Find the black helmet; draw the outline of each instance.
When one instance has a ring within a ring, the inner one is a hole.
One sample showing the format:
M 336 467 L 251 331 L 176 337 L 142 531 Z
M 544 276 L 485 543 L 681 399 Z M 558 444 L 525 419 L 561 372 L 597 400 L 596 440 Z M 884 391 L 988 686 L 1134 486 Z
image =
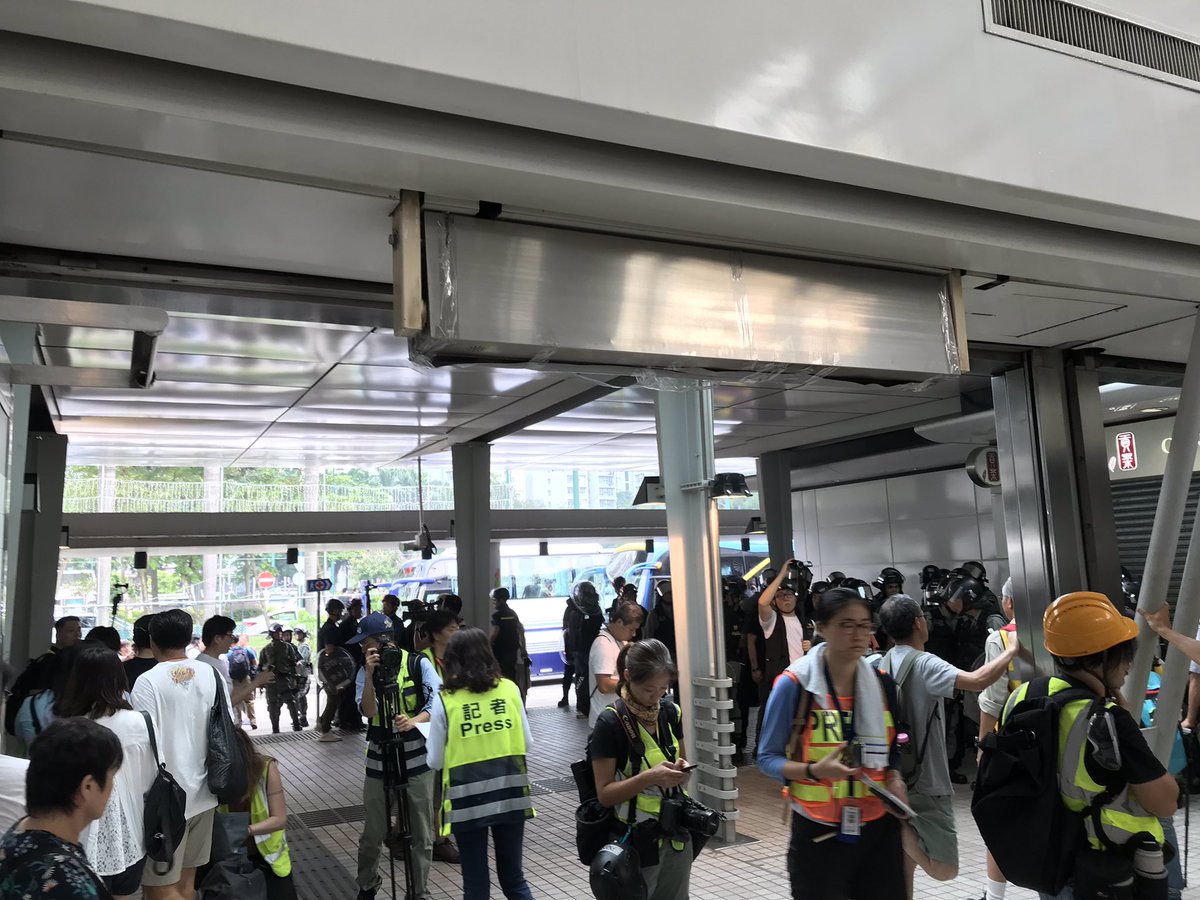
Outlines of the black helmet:
M 980 563 L 976 561 L 967 561 L 962 564 L 958 570 L 969 577 L 986 585 L 987 579 L 987 575 L 985 567 Z
M 604 846 L 594 857 L 590 867 L 590 884 L 593 895 L 598 900 L 646 900 L 647 888 L 636 851 L 626 845 L 611 843 Z
M 598 593 L 593 583 L 587 580 L 576 582 L 571 589 L 571 597 L 578 603 L 587 603 L 594 602 L 598 603 L 599 599 Z
M 832 587 L 836 587 L 841 586 L 842 582 L 846 580 L 846 576 L 845 573 L 838 571 L 834 571 L 828 577 L 828 581 Z
M 509 590 L 503 587 L 497 587 L 490 592 L 490 599 L 494 602 L 508 602 L 511 598 Z
M 831 589 L 832 587 L 828 581 L 820 581 L 812 584 L 810 589 L 812 594 L 822 594 L 826 591 Z
M 870 587 L 866 582 L 859 579 L 850 577 L 848 578 L 844 577 L 840 583 L 834 586 L 850 590 L 864 599 L 871 600 Z
M 939 566 L 932 564 L 928 564 L 922 568 L 920 579 L 922 588 L 927 588 L 941 580 L 943 571 Z

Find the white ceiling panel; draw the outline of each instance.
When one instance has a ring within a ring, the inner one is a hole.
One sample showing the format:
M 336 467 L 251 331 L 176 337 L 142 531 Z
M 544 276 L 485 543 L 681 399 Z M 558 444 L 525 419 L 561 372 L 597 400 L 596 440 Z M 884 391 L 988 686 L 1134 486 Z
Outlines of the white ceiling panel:
M 377 332 L 370 335 L 345 358 L 344 362 L 357 365 L 390 366 L 412 367 L 408 351 L 408 340 L 391 334 Z
M 1191 343 L 1195 319 L 1192 313 L 1184 318 L 1162 324 L 1154 325 L 1120 335 L 1107 337 L 1093 342 L 1093 346 L 1103 348 L 1106 353 L 1117 356 L 1162 360 L 1177 363 L 1186 363 Z
M 159 380 L 148 390 L 140 392 L 125 390 L 75 387 L 54 389 L 57 397 L 98 405 L 114 402 L 137 402 L 140 397 L 146 402 L 177 404 L 183 406 L 212 404 L 224 406 L 238 405 L 276 407 L 292 406 L 305 392 L 304 388 L 273 385 L 249 385 L 222 383 L 167 382 Z
M 165 420 L 170 419 L 191 419 L 196 418 L 216 421 L 235 420 L 259 422 L 264 427 L 288 411 L 286 407 L 257 406 L 244 404 L 186 404 L 161 402 L 151 398 L 139 398 L 137 394 L 127 391 L 118 396 L 104 402 L 98 414 L 96 400 L 83 400 L 70 396 L 60 397 L 58 403 L 60 412 L 66 419 L 93 416 L 103 422 L 109 417 Z
M 164 381 L 308 387 L 328 369 L 330 363 L 213 355 L 159 353 L 156 358 L 156 372 L 159 380 Z M 57 365 L 119 369 L 128 369 L 130 362 L 129 352 L 75 348 L 47 347 L 45 353 L 47 363 Z
M 343 364 L 336 367 L 321 383 L 322 388 L 353 388 L 369 390 L 411 390 L 474 394 L 485 396 L 507 395 L 525 396 L 561 378 L 529 370 L 513 369 L 492 369 L 479 366 L 470 366 L 459 369 L 444 368 L 434 369 L 407 368 L 398 366 L 355 365 Z
M 282 412 L 277 419 L 281 423 L 310 425 L 331 424 L 351 426 L 359 424 L 372 427 L 405 426 L 420 427 L 426 430 L 440 430 L 465 424 L 473 419 L 472 415 L 461 413 L 449 413 L 431 409 L 371 409 L 367 408 L 345 409 L 313 408 L 304 405 Z

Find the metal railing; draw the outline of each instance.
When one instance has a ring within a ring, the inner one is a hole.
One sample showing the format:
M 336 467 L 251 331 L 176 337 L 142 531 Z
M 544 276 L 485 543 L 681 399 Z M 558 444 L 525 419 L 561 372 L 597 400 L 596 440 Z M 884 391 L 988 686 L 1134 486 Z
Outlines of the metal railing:
M 64 513 L 122 512 L 127 513 L 182 512 L 259 512 L 417 510 L 420 506 L 417 485 L 380 486 L 376 485 L 279 484 L 131 481 L 115 481 L 106 486 L 112 495 L 102 504 L 103 487 L 99 478 L 68 478 L 65 483 Z M 454 509 L 453 488 L 450 484 L 435 483 L 424 485 L 424 509 Z M 510 484 L 493 484 L 491 488 L 492 509 L 514 509 L 514 492 Z

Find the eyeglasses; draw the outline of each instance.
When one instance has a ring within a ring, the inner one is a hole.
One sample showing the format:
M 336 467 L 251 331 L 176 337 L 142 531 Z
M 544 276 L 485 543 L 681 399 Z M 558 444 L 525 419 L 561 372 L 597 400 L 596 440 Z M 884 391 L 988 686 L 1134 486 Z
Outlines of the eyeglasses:
M 877 627 L 872 623 L 859 623 L 848 621 L 844 621 L 836 624 L 842 633 L 848 636 L 857 633 L 869 635 L 874 633 Z

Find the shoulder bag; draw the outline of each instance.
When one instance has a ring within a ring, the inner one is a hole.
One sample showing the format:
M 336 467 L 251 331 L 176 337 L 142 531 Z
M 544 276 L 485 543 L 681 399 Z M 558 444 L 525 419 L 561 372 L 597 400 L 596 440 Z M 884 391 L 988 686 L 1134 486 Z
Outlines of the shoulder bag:
M 212 671 L 215 682 L 215 699 L 210 710 L 208 726 L 207 773 L 208 786 L 221 803 L 236 803 L 246 795 L 248 787 L 246 776 L 247 765 L 234 733 L 235 726 L 226 704 L 224 688 L 220 674 L 215 668 L 209 667 Z

